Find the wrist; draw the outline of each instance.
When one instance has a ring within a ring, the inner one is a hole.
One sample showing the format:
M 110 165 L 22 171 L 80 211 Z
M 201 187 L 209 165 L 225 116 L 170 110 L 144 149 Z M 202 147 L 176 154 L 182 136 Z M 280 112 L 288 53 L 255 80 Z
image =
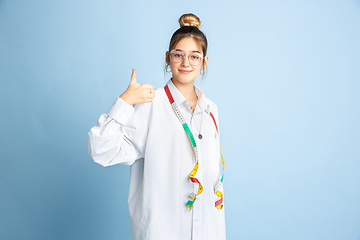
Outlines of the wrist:
M 129 100 L 129 97 L 127 95 L 123 93 L 124 94 L 122 94 L 118 97 L 120 98 L 126 102 L 127 104 L 131 105 L 136 104 L 132 102 L 130 98 Z

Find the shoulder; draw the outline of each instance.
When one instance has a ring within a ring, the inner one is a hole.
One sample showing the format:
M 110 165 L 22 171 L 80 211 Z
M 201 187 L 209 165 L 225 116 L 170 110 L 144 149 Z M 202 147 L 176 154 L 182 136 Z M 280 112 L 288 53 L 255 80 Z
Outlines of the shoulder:
M 217 105 L 211 100 L 207 98 L 207 103 L 208 101 L 209 108 L 216 109 L 217 109 Z
M 153 105 L 161 104 L 169 102 L 168 101 L 168 99 L 166 93 L 164 89 L 164 87 L 160 87 L 162 88 L 157 88 L 155 91 L 155 96 L 152 102 Z
M 166 97 L 166 93 L 165 92 L 164 87 L 160 87 L 162 88 L 157 88 L 155 91 L 155 98 L 153 99 L 157 98 L 160 99 L 158 98 L 162 98 Z
M 207 110 L 210 114 L 210 112 L 216 115 L 218 114 L 218 106 L 211 100 L 207 98 L 205 98 L 206 100 L 207 106 Z

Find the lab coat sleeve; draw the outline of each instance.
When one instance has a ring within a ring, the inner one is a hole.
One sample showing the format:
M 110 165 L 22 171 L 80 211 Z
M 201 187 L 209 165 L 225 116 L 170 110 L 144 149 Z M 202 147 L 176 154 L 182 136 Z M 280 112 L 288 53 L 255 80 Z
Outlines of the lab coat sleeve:
M 104 167 L 120 163 L 128 165 L 132 164 L 138 159 L 144 156 L 145 143 L 147 138 L 148 118 L 150 104 L 140 104 L 132 106 L 128 104 L 120 98 L 118 98 L 113 105 L 107 114 L 102 114 L 98 120 L 96 125 L 88 132 L 88 147 L 89 153 L 93 160 Z

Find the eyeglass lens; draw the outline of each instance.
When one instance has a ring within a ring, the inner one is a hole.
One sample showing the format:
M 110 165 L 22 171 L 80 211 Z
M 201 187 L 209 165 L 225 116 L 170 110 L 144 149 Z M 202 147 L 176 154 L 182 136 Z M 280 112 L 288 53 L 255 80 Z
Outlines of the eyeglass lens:
M 200 65 L 203 59 L 203 58 L 200 53 L 195 52 L 188 55 L 188 56 L 190 64 L 196 66 L 196 65 Z M 176 63 L 180 62 L 184 59 L 185 55 L 182 51 L 179 51 L 177 50 L 170 53 L 170 58 L 172 62 Z

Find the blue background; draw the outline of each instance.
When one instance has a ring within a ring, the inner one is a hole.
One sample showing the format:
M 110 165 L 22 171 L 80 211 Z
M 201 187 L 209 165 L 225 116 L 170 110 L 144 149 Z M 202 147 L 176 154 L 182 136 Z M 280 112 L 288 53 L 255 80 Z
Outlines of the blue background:
M 21 0 L 0 0 L 0 130 L 0 240 L 131 239 L 127 205 L 129 167 L 121 165 L 104 168 L 92 161 L 87 152 L 87 133 L 101 114 L 107 112 L 113 102 L 127 87 L 133 66 L 138 72 L 138 82 L 152 83 L 155 88 L 162 87 L 171 76 L 164 74 L 164 57 L 172 34 L 178 27 L 177 19 L 184 13 L 193 12 L 201 18 L 209 43 L 209 68 L 202 87 L 208 97 L 219 106 L 222 145 L 227 165 L 225 179 L 227 239 L 258 240 L 339 240 L 360 239 L 360 116 L 359 112 L 360 94 L 360 2 L 352 0 L 254 1 L 119 1 L 111 0 L 97 1 L 65 0 L 61 1 Z

